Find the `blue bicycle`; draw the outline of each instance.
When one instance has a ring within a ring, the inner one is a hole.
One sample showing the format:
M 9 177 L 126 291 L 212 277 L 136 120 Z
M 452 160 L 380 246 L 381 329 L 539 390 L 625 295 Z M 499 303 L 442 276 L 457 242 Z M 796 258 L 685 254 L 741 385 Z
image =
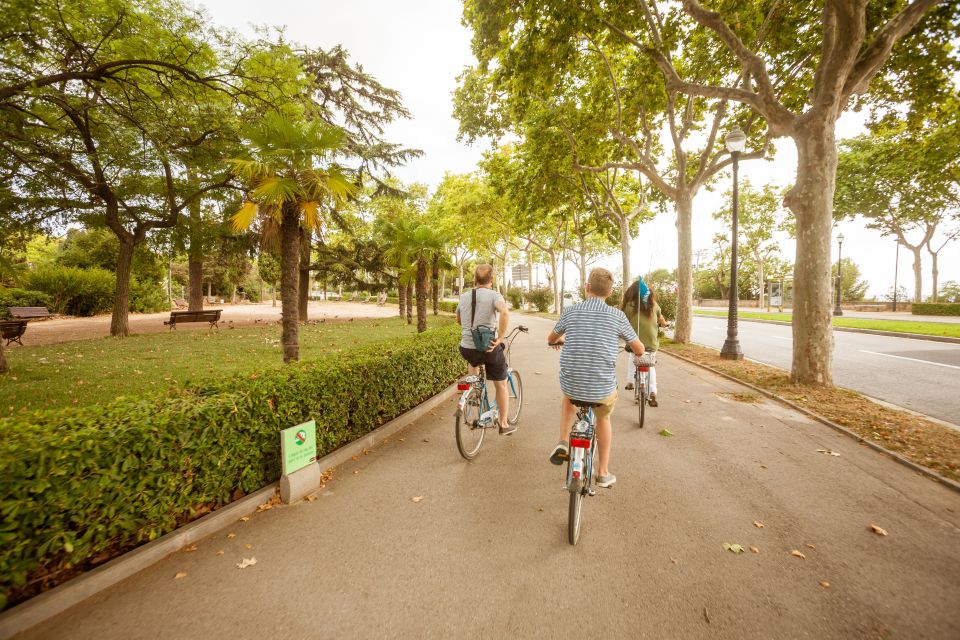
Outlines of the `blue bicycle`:
M 597 448 L 593 407 L 598 404 L 572 400 L 577 409 L 576 421 L 571 430 L 568 445 L 568 465 L 566 481 L 566 488 L 569 493 L 568 526 L 568 540 L 571 545 L 576 545 L 580 537 L 583 497 L 596 495 L 592 487 L 594 476 L 593 471 L 596 464 Z
M 467 376 L 458 383 L 458 391 L 462 392 L 455 414 L 455 433 L 458 450 L 465 459 L 472 460 L 478 455 L 487 429 L 499 427 L 499 413 L 495 402 L 491 403 L 487 385 L 485 367 L 481 364 L 477 375 Z M 508 367 L 507 384 L 510 401 L 510 409 L 507 422 L 511 425 L 517 424 L 522 407 L 522 380 L 520 374 L 510 366 L 510 349 L 514 340 L 519 332 L 528 332 L 528 328 L 521 325 L 514 329 L 505 339 L 505 355 Z

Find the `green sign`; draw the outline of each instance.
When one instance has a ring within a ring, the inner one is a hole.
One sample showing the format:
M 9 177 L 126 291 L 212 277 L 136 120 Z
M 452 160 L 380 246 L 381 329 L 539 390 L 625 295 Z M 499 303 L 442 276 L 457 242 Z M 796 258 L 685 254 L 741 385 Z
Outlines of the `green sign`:
M 282 474 L 288 475 L 316 461 L 317 457 L 316 436 L 316 427 L 314 419 L 310 421 L 281 431 Z

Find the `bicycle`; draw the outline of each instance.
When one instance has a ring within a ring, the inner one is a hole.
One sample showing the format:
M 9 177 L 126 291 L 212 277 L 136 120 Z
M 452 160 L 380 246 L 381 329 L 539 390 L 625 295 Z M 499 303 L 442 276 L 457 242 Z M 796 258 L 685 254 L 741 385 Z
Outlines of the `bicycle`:
M 594 496 L 596 493 L 592 486 L 594 477 L 593 470 L 596 464 L 597 448 L 593 408 L 599 404 L 594 403 L 570 400 L 578 408 L 576 420 L 569 437 L 568 448 L 568 464 L 565 488 L 569 493 L 568 522 L 568 543 L 576 546 L 580 536 L 583 499 L 587 496 Z
M 455 412 L 455 433 L 457 446 L 460 453 L 467 460 L 473 460 L 479 452 L 487 429 L 498 427 L 499 413 L 495 403 L 491 405 L 487 388 L 485 366 L 481 364 L 477 375 L 469 375 L 459 382 L 457 388 L 462 393 Z M 507 365 L 507 383 L 510 402 L 510 413 L 507 417 L 508 424 L 517 425 L 522 407 L 522 379 L 518 371 L 514 370 L 510 363 L 510 349 L 519 332 L 525 333 L 529 331 L 527 327 L 520 325 L 510 332 L 504 340 Z
M 651 390 L 649 382 L 650 374 L 650 369 L 656 366 L 656 358 L 655 353 L 646 352 L 635 360 L 636 364 L 634 368 L 634 391 L 635 401 L 638 405 L 639 409 L 639 427 L 643 429 L 645 420 L 645 406 L 650 403 Z M 629 346 L 625 346 L 625 351 L 632 353 Z

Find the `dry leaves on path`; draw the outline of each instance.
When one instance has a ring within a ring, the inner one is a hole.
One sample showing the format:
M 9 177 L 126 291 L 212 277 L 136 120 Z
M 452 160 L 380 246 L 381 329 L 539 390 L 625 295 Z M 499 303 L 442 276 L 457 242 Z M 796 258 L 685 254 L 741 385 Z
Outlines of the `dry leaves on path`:
M 842 454 L 838 453 L 828 449 L 817 449 L 817 452 L 823 453 L 831 456 L 838 457 Z
M 257 564 L 256 558 L 244 558 L 241 562 L 236 565 L 239 569 L 244 569 L 250 566 Z
M 191 545 L 184 547 L 182 550 L 187 553 L 196 551 L 199 549 L 198 548 L 197 544 L 191 544 Z
M 795 550 L 791 550 L 790 555 L 793 556 L 797 557 L 801 559 L 805 559 L 807 557 L 801 551 L 794 549 Z
M 810 549 L 814 550 L 816 549 L 815 545 L 814 545 L 810 543 L 806 543 L 805 546 Z
M 731 552 L 735 554 L 740 554 L 744 552 L 744 548 L 739 544 L 723 543 L 723 549 Z
M 250 516 L 244 516 L 240 518 L 240 521 L 245 522 L 250 520 Z
M 236 537 L 236 534 L 231 532 L 232 533 L 228 533 L 226 537 L 229 539 L 232 539 Z
M 177 572 L 174 577 L 174 579 L 181 579 L 187 576 L 187 574 L 188 573 L 180 571 L 182 572 Z
M 673 436 L 674 434 L 669 429 L 663 428 L 659 433 L 659 435 L 664 436 Z
M 875 524 L 871 524 L 870 529 L 875 533 L 882 536 L 887 536 L 888 532 L 884 529 Z
M 754 521 L 753 523 L 756 528 L 764 528 L 765 525 L 761 522 L 757 521 Z
M 824 588 L 828 588 L 830 587 L 830 583 L 826 581 L 820 581 L 820 586 Z
M 424 496 L 415 496 L 411 498 L 411 500 L 412 502 L 417 503 L 421 502 L 424 498 Z
M 749 547 L 751 551 L 751 552 L 755 554 L 759 554 L 760 552 L 759 548 L 755 547 L 756 546 L 751 546 Z

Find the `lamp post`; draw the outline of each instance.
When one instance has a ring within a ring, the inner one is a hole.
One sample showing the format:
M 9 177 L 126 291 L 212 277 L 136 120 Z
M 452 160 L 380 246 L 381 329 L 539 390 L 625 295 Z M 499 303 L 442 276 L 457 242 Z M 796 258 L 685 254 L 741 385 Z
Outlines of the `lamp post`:
M 844 239 L 843 234 L 841 233 L 837 236 L 838 246 L 837 281 L 836 288 L 836 305 L 833 314 L 835 316 L 842 316 L 843 312 L 841 306 L 842 278 L 842 243 Z
M 725 142 L 727 150 L 731 153 L 733 170 L 731 269 L 731 280 L 729 290 L 729 299 L 727 336 L 721 351 L 721 357 L 725 359 L 738 360 L 744 358 L 738 339 L 738 275 L 737 271 L 738 223 L 738 160 L 740 153 L 745 149 L 746 136 L 739 127 L 735 126 L 727 136 Z

